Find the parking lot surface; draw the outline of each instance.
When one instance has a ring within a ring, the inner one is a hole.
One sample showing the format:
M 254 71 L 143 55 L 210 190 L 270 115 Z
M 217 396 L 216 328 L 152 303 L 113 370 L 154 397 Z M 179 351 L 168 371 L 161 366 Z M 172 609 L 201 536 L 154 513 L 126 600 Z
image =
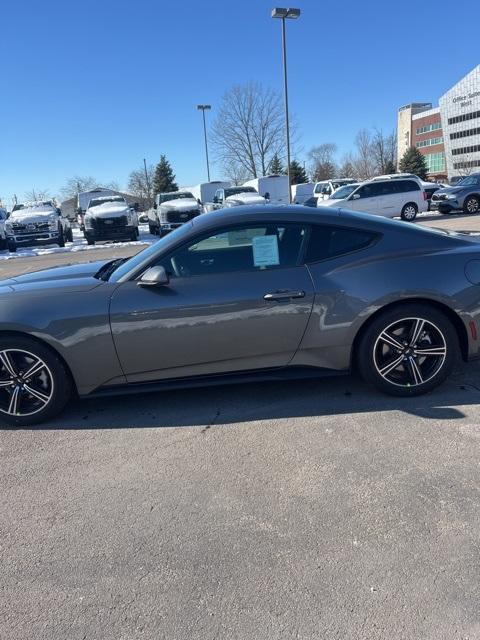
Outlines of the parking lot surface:
M 0 450 L 0 639 L 126 640 L 135 638 L 216 639 L 462 640 L 480 639 L 480 539 L 480 363 L 460 364 L 451 379 L 434 393 L 415 399 L 385 397 L 351 377 L 215 388 L 76 402 L 54 422 L 31 429 L 1 429 Z M 2 276 L 40 268 L 67 255 L 8 260 L 0 265 Z M 480 231 L 480 218 L 424 216 L 421 223 Z M 93 260 L 121 255 L 120 245 L 96 251 Z

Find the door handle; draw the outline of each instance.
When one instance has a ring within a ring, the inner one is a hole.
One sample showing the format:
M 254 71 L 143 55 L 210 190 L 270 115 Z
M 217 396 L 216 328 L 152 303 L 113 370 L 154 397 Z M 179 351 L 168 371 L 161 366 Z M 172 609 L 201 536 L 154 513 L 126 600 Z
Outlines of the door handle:
M 297 290 L 281 290 L 275 292 L 264 294 L 264 300 L 269 301 L 279 301 L 305 297 L 305 291 Z

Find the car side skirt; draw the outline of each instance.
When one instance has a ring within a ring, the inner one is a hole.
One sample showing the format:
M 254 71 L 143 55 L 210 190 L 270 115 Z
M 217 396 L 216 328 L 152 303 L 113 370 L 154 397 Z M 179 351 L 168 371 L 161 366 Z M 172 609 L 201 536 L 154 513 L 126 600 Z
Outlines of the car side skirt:
M 350 370 L 337 370 L 313 367 L 285 367 L 283 368 L 237 373 L 174 379 L 155 382 L 131 383 L 101 387 L 88 394 L 79 394 L 83 398 L 91 398 L 124 395 L 193 388 L 229 385 L 256 382 L 267 382 L 328 377 L 345 375 L 349 374 Z

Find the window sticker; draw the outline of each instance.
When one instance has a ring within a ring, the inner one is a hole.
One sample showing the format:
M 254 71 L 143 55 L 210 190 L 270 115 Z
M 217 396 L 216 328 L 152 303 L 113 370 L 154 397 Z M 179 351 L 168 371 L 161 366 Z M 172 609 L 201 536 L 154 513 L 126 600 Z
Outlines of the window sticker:
M 268 235 L 266 236 L 257 236 L 252 239 L 252 243 L 254 263 L 254 267 L 263 267 L 279 265 L 279 253 L 277 235 Z

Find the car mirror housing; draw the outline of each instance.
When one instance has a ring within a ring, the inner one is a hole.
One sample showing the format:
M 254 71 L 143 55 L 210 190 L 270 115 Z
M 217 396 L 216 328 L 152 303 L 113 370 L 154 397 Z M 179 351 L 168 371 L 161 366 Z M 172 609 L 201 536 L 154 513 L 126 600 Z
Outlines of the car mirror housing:
M 164 267 L 162 266 L 153 266 L 146 270 L 138 282 L 137 281 L 138 286 L 145 287 L 165 286 L 169 284 L 169 277 Z
M 354 193 L 351 197 L 351 199 L 356 200 L 356 199 L 360 199 L 360 194 L 358 194 Z

